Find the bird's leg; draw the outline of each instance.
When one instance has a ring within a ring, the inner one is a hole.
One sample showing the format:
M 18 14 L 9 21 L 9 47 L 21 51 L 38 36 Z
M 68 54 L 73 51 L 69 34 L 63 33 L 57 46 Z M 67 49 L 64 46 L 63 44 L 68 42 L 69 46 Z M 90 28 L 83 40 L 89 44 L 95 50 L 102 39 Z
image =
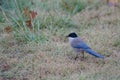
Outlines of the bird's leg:
M 83 60 L 85 58 L 84 53 L 84 51 L 80 52 L 82 53 Z
M 77 60 L 78 56 L 78 55 L 77 53 L 74 59 Z

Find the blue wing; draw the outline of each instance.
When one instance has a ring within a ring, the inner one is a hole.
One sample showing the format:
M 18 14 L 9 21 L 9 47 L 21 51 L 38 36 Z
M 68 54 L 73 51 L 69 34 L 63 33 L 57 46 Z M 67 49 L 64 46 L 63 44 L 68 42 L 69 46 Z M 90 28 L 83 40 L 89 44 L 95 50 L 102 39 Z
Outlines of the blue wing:
M 78 38 L 76 38 L 76 39 L 72 41 L 71 45 L 73 48 L 84 49 L 90 49 L 90 48 L 85 42 Z

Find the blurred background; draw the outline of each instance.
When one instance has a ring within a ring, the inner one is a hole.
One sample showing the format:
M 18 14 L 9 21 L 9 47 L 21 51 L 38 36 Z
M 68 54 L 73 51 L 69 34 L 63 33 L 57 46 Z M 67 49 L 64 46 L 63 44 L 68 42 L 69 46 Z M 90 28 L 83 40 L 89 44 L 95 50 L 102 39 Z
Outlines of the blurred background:
M 0 0 L 0 80 L 119 80 L 120 78 L 120 21 L 120 0 Z M 86 57 L 84 61 L 80 60 L 80 59 L 76 61 L 73 59 L 75 55 L 69 45 L 65 36 L 73 31 L 75 32 L 97 52 L 105 56 L 105 60 L 100 60 L 93 57 L 87 54 L 85 54 Z

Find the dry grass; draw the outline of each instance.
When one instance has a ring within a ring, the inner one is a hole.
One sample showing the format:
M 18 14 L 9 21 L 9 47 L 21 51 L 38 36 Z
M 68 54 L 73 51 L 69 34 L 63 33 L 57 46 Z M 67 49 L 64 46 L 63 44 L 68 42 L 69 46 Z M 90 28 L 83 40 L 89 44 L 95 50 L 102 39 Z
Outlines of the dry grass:
M 96 10 L 97 9 L 88 10 L 86 9 L 72 17 L 73 21 L 79 26 L 77 28 L 75 27 L 66 28 L 57 32 L 55 36 L 53 34 L 49 35 L 51 36 L 48 42 L 41 44 L 39 42 L 39 44 L 32 42 L 23 45 L 19 44 L 16 44 L 16 42 L 13 38 L 13 35 L 10 33 L 1 32 L 0 39 L 0 69 L 0 80 L 119 80 L 120 78 L 120 47 L 119 45 L 115 46 L 113 45 L 116 44 L 120 39 L 120 10 L 117 8 L 112 8 L 104 6 L 103 6 Z M 76 61 L 73 59 L 75 55 L 68 43 L 64 37 L 71 31 L 76 31 L 94 50 L 105 56 L 105 59 L 103 60 L 98 59 L 91 56 L 85 53 L 86 59 L 83 60 L 80 58 Z M 62 30 L 65 34 L 61 34 Z

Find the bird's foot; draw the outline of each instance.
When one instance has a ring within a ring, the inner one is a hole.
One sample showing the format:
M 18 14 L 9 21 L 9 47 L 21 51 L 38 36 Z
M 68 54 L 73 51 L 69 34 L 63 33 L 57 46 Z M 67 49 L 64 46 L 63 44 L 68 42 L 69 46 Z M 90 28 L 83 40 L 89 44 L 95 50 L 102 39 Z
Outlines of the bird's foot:
M 73 59 L 76 60 L 80 57 L 77 56 Z

